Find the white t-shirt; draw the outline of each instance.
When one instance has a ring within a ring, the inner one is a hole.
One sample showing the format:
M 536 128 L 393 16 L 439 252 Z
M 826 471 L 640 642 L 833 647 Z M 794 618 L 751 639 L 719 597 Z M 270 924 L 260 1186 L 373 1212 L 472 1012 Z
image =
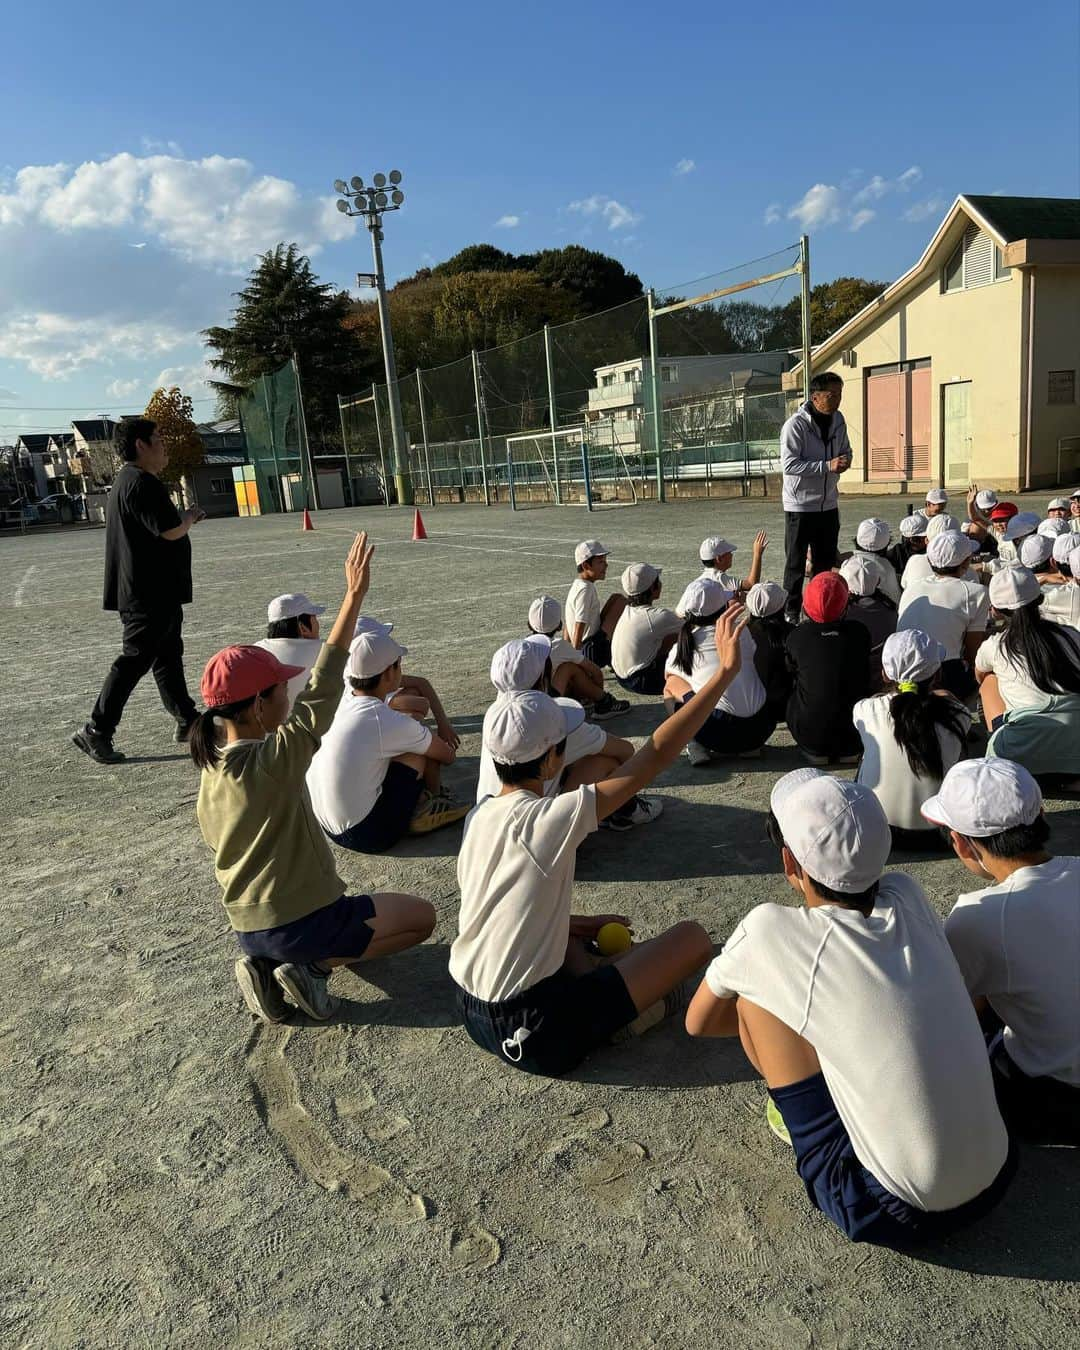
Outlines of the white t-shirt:
M 746 627 L 740 633 L 740 670 L 716 703 L 717 710 L 742 718 L 748 718 L 756 714 L 764 704 L 767 696 L 765 688 L 758 674 L 755 661 L 756 647 L 753 637 Z M 691 630 L 695 651 L 690 675 L 676 666 L 677 646 L 672 646 L 665 664 L 665 671 L 687 681 L 696 694 L 715 674 L 719 664 L 715 643 L 715 629 L 713 625 L 704 625 Z
M 297 697 L 307 685 L 311 670 L 323 646 L 322 640 L 317 638 L 308 639 L 298 638 L 264 638 L 253 644 L 268 651 L 284 664 L 304 667 L 303 673 L 292 677 L 287 684 L 290 713 Z
M 550 658 L 553 672 L 565 663 L 579 664 L 585 660 L 584 654 L 578 649 L 572 646 L 565 638 L 560 636 L 551 638 Z
M 375 805 L 391 760 L 405 753 L 425 753 L 431 744 L 432 733 L 418 721 L 387 706 L 384 702 L 371 696 L 349 694 L 343 698 L 334 720 L 308 770 L 307 783 L 316 817 L 327 832 L 336 835 L 365 819 Z
M 891 825 L 902 829 L 927 830 L 928 824 L 920 813 L 920 805 L 940 790 L 941 779 L 917 776 L 912 770 L 906 755 L 896 740 L 890 707 L 894 693 L 887 693 L 859 701 L 853 707 L 853 721 L 863 743 L 863 756 L 856 780 L 870 789 L 878 799 Z M 963 742 L 938 725 L 936 731 L 946 772 L 962 757 Z M 970 726 L 973 717 L 959 701 L 949 699 L 962 715 L 964 727 Z M 951 696 L 932 694 L 934 698 Z
M 1017 869 L 1005 882 L 961 897 L 945 922 L 945 931 L 971 996 L 985 996 L 1005 1024 L 1004 1043 L 1011 1060 L 1027 1075 L 1053 1077 L 1080 1088 L 1080 857 L 1057 857 L 1044 864 Z
M 602 612 L 602 607 L 595 584 L 579 577 L 570 587 L 564 608 L 564 628 L 568 639 L 572 636 L 575 625 L 579 623 L 584 624 L 583 639 L 594 635 L 600 628 Z
M 568 735 L 564 763 L 565 767 L 575 763 L 586 756 L 601 753 L 607 741 L 607 734 L 600 725 L 585 721 Z M 482 745 L 481 749 L 476 797 L 478 803 L 486 796 L 496 796 L 500 794 L 502 786 L 489 751 Z M 552 796 L 557 793 L 560 779 L 554 778 L 544 783 L 544 796 Z M 571 707 L 579 707 L 575 700 L 560 697 L 555 699 L 557 703 Z
M 970 632 L 984 633 L 989 625 L 989 600 L 987 589 L 978 582 L 964 578 L 932 574 L 929 578 L 911 582 L 906 586 L 899 605 L 897 631 L 918 629 L 937 639 L 945 647 L 946 659 L 962 658 L 965 635 Z
M 715 581 L 722 587 L 738 596 L 741 588 L 741 578 L 729 572 L 719 571 L 711 567 L 705 567 L 698 579 Z
M 504 1001 L 556 973 L 565 964 L 577 847 L 598 826 L 595 789 L 590 784 L 572 792 L 544 798 L 523 790 L 483 799 L 468 815 L 458 856 L 457 875 L 461 895 L 458 936 L 452 944 L 449 966 L 451 977 L 462 989 L 485 1001 Z
M 679 631 L 683 621 L 674 611 L 658 605 L 642 606 L 628 606 L 623 611 L 615 627 L 611 644 L 611 666 L 617 677 L 626 678 L 649 665 L 657 656 L 665 638 Z
M 856 549 L 854 555 L 866 560 L 877 577 L 877 589 L 889 598 L 895 605 L 899 603 L 901 592 L 901 586 L 894 568 L 887 558 L 878 553 Z
M 901 873 L 885 873 L 870 917 L 829 903 L 810 908 L 760 904 L 747 915 L 706 971 L 706 982 L 716 997 L 743 996 L 780 1019 L 815 1048 L 832 1098 L 859 1161 L 893 1194 L 924 1211 L 950 1210 L 979 1194 L 993 1181 L 1005 1161 L 1009 1141 L 997 1107 L 983 1035 L 940 920 L 913 879 Z
M 1008 712 L 1043 709 L 1054 695 L 1040 689 L 1033 683 L 1027 663 L 1011 661 L 1001 649 L 1004 633 L 998 633 L 987 638 L 980 646 L 976 655 L 975 670 L 981 673 L 993 673 L 997 678 L 999 691 Z M 1065 627 L 1060 630 L 1074 649 L 1076 661 L 1080 665 L 1080 631 Z
M 1063 625 L 1080 629 L 1080 584 L 1074 581 L 1068 581 L 1062 584 L 1054 583 L 1045 584 L 1041 587 L 1044 599 L 1040 609 L 1041 616 L 1050 621 Z
M 906 590 L 908 586 L 917 580 L 921 580 L 934 575 L 928 556 L 924 553 L 912 553 L 906 563 L 901 578 L 901 589 Z

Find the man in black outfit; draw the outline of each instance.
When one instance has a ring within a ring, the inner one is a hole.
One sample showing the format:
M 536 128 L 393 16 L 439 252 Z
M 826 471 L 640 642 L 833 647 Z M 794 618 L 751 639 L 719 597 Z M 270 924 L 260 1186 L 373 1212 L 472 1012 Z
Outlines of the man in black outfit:
M 122 419 L 118 433 L 118 450 L 124 462 L 112 488 L 107 507 L 104 609 L 119 611 L 123 626 L 123 650 L 113 663 L 87 724 L 72 737 L 73 744 L 97 762 L 110 765 L 126 758 L 113 748 L 113 738 L 127 701 L 139 680 L 148 672 L 153 672 L 164 707 L 176 721 L 176 741 L 185 742 L 197 712 L 187 687 L 183 666 L 182 606 L 192 601 L 190 529 L 206 514 L 194 506 L 180 515 L 159 476 L 168 463 L 168 452 L 152 419 L 136 417 Z

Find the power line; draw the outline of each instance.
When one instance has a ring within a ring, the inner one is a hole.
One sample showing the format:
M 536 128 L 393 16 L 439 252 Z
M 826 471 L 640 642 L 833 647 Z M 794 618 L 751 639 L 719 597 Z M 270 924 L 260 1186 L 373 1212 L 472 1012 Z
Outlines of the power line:
M 98 417 L 102 416 L 100 402 L 92 405 L 0 405 L 0 410 L 15 411 L 87 411 L 94 410 Z M 145 405 L 122 405 L 121 411 L 141 411 Z M 216 402 L 216 398 L 207 397 L 196 399 L 191 399 L 192 403 L 203 403 Z

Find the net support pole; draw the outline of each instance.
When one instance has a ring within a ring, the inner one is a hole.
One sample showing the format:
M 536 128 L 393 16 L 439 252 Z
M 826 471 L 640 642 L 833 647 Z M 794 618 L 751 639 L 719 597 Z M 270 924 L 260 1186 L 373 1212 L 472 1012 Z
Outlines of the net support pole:
M 263 376 L 259 378 L 262 384 L 264 405 L 266 410 L 268 435 L 277 484 L 278 504 L 281 513 L 286 513 L 286 508 L 284 490 L 276 447 L 276 440 L 274 434 L 273 421 L 268 390 L 268 377 Z
M 349 503 L 353 505 L 353 483 L 349 458 L 347 433 L 342 398 L 338 395 L 339 418 L 341 425 L 343 454 L 344 454 Z
M 652 405 L 652 414 L 657 494 L 658 503 L 665 500 L 662 454 L 662 414 L 660 391 L 655 294 L 651 287 L 647 292 L 649 355 L 649 377 Z
M 417 367 L 416 374 L 418 397 L 418 401 L 425 469 L 429 498 L 429 505 L 434 505 L 434 494 L 425 406 L 421 369 Z
M 802 354 L 803 395 L 804 402 L 808 402 L 810 397 L 811 366 L 810 265 L 810 248 L 808 234 L 800 236 L 800 259 L 799 266 L 801 289 L 801 332 Z
M 298 358 L 294 350 L 292 357 L 292 363 L 296 387 L 301 435 L 303 439 L 303 463 L 306 467 L 311 493 L 311 503 L 317 510 L 321 508 L 321 504 L 308 433 Z
M 593 502 L 589 456 L 589 448 L 587 438 L 583 431 L 581 439 L 581 453 L 584 489 L 587 509 L 591 512 L 593 508 Z
M 561 493 L 559 473 L 557 436 L 557 413 L 554 384 L 550 326 L 545 323 L 543 332 L 544 343 L 549 415 L 553 460 L 555 505 L 561 505 Z
M 512 459 L 512 453 L 510 443 L 510 438 L 508 437 L 506 446 L 507 468 L 509 499 L 512 511 L 517 511 L 516 495 Z
M 490 495 L 488 477 L 484 428 L 484 416 L 479 359 L 477 352 L 474 348 L 471 353 L 477 421 L 483 492 L 485 505 L 490 506 Z
M 377 387 L 373 382 L 372 389 L 372 399 L 384 486 L 384 504 L 388 509 L 391 505 L 389 498 L 389 484 L 387 473 L 381 421 L 379 414 L 377 394 Z

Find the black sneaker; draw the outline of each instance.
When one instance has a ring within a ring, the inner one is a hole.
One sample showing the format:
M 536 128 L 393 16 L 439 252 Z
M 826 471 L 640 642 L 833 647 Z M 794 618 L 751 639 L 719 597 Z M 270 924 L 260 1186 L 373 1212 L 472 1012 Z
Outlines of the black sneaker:
M 97 732 L 87 725 L 71 737 L 72 743 L 97 763 L 104 764 L 116 764 L 125 761 L 125 755 L 114 748 L 111 737 Z
M 590 716 L 590 720 L 597 721 L 605 721 L 622 715 L 628 712 L 631 706 L 630 701 L 616 698 L 609 692 L 605 692 L 601 699 L 597 700 L 593 706 Z

